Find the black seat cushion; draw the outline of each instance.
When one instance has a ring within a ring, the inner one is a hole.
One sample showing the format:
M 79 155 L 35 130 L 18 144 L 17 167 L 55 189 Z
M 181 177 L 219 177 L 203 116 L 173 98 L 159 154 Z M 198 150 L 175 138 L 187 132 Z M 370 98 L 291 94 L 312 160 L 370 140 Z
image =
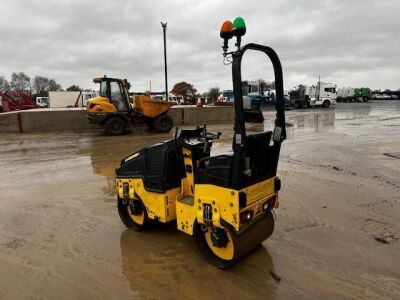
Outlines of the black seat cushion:
M 231 170 L 232 160 L 232 155 L 220 155 L 218 156 L 210 157 L 201 159 L 197 168 L 196 173 L 196 183 L 201 184 L 211 184 L 224 187 L 230 187 Z

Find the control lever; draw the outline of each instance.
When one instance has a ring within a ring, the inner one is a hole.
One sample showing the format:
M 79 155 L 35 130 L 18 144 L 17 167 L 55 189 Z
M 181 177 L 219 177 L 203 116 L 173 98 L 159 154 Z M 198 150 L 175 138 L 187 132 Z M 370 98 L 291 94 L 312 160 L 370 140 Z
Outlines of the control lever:
M 176 147 L 178 143 L 177 139 L 178 135 L 178 129 L 179 131 L 178 125 L 175 130 L 175 134 L 174 138 L 175 140 L 175 145 Z
M 243 174 L 249 177 L 250 177 L 252 173 L 251 170 L 252 172 L 250 165 L 250 157 L 245 157 L 245 171 L 244 169 Z
M 206 153 L 208 149 L 208 143 L 207 139 L 204 139 L 204 143 L 203 152 Z
M 177 140 L 178 133 L 179 127 L 177 126 L 175 130 L 175 140 Z

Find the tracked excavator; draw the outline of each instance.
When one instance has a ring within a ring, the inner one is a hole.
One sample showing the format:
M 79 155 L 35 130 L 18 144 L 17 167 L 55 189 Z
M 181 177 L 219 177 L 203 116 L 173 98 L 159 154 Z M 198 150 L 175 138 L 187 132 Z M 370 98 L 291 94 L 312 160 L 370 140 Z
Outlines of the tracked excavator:
M 117 204 L 120 217 L 125 225 L 136 230 L 144 230 L 150 222 L 176 222 L 177 229 L 193 237 L 200 251 L 211 263 L 220 268 L 227 268 L 265 240 L 270 237 L 274 229 L 273 210 L 278 207 L 278 193 L 281 187 L 281 180 L 276 176 L 281 144 L 286 139 L 282 67 L 276 52 L 270 47 L 251 43 L 241 47 L 241 39 L 246 31 L 244 20 L 238 16 L 233 22 L 227 21 L 222 24 L 220 35 L 224 40 L 223 55 L 232 65 L 235 114 L 233 144 L 233 154 L 210 156 L 213 141 L 219 138 L 222 133 L 210 133 L 205 126 L 192 129 L 177 130 L 174 139 L 145 148 L 124 157 L 116 171 Z M 241 70 L 242 57 L 248 51 L 258 51 L 267 55 L 271 61 L 274 69 L 276 88 L 276 116 L 274 130 L 251 134 L 246 134 L 244 115 Z M 228 53 L 228 42 L 232 37 L 236 37 L 236 49 Z

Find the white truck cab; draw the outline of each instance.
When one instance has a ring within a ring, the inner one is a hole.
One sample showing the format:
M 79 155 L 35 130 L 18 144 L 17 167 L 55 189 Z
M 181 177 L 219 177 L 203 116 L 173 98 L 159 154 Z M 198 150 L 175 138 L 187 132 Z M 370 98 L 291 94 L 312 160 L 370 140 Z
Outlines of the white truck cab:
M 42 108 L 48 108 L 49 106 L 49 97 L 36 97 L 35 101 L 38 106 Z
M 321 106 L 326 107 L 335 106 L 336 104 L 337 94 L 336 90 L 337 86 L 333 84 L 329 83 L 322 82 L 318 82 L 316 86 L 311 86 L 309 90 L 310 100 L 310 106 L 314 107 L 317 106 Z
M 87 103 L 88 100 L 97 96 L 96 92 L 88 90 L 84 91 L 82 91 L 77 102 L 78 102 L 78 107 L 86 107 Z

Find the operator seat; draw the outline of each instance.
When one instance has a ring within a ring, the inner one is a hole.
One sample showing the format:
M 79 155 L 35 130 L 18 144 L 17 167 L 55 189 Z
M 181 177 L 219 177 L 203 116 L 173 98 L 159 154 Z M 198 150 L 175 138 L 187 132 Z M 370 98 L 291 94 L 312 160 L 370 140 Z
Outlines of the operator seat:
M 273 176 L 272 171 L 273 167 L 271 163 L 271 151 L 272 147 L 270 144 L 272 134 L 271 130 L 259 133 L 253 134 L 247 136 L 247 143 L 246 156 L 250 158 L 250 163 L 251 175 L 247 179 L 245 183 L 246 185 L 261 181 L 265 179 Z
M 241 188 L 245 187 L 271 177 L 273 176 L 273 171 L 274 167 L 271 163 L 271 152 L 272 146 L 269 145 L 271 140 L 272 134 L 271 130 L 247 136 L 247 148 L 246 155 L 250 160 L 251 176 L 245 176 L 245 178 L 241 184 Z M 225 155 L 202 158 L 199 162 L 196 172 L 196 183 L 201 184 L 211 184 L 223 187 L 230 188 L 232 187 L 232 170 L 233 154 Z

